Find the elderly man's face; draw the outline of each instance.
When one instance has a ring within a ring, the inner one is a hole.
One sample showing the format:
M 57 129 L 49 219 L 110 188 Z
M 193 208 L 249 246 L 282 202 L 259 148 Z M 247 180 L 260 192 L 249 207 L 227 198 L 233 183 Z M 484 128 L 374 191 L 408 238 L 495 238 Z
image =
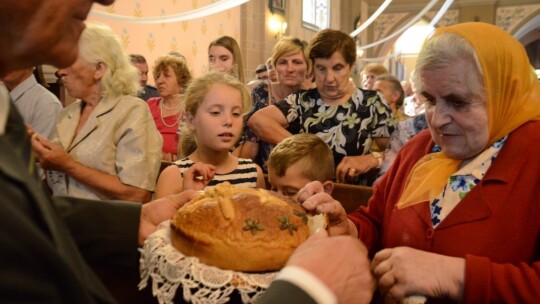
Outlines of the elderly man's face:
M 471 64 L 463 60 L 454 63 L 444 68 L 432 70 L 425 70 L 421 72 L 421 95 L 425 98 L 426 108 L 426 116 L 431 134 L 434 141 L 441 146 L 443 152 L 448 156 L 455 159 L 466 160 L 473 158 L 480 153 L 487 147 L 489 139 L 488 118 L 486 101 L 475 96 L 466 85 L 466 81 L 471 81 L 465 75 L 472 72 Z
M 147 86 L 146 85 L 148 80 L 148 76 L 149 68 L 147 63 L 133 63 L 134 66 L 138 69 L 139 73 L 139 82 L 141 87 Z
M 13 70 L 45 63 L 51 64 L 60 67 L 66 67 L 74 62 L 78 54 L 78 41 L 84 26 L 84 22 L 94 2 L 110 5 L 115 0 L 25 0 L 23 1 L 0 1 L 0 20 L 2 20 L 2 27 L 0 27 L 0 45 L 4 48 L 0 52 L 0 75 Z

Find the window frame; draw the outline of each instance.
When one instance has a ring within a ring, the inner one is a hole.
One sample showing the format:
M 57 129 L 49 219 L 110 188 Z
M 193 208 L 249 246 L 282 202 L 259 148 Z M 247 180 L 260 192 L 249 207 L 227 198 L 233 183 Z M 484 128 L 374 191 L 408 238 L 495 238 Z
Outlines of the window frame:
M 319 0 L 302 0 L 302 27 L 315 31 L 318 31 L 327 28 L 329 28 L 331 23 L 331 1 L 329 0 L 324 0 L 327 4 L 327 18 L 328 20 L 327 27 L 323 28 L 319 27 L 316 23 L 313 23 L 304 19 L 304 10 L 307 9 L 303 6 L 305 1 L 310 1 L 312 5 L 315 4 L 311 7 L 315 10 L 314 15 L 315 21 L 317 18 L 316 2 Z

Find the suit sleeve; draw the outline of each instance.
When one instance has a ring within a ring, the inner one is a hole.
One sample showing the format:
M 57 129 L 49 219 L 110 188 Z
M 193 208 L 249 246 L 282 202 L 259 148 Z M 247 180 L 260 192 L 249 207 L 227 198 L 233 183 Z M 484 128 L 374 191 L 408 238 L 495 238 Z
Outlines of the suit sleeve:
M 256 303 L 259 304 L 282 303 L 289 303 L 316 304 L 315 300 L 309 296 L 306 292 L 297 286 L 287 281 L 281 280 L 274 280 L 271 284 L 267 290 L 257 299 Z
M 80 251 L 87 262 L 94 264 L 122 266 L 128 267 L 136 265 L 138 258 L 137 243 L 141 209 L 141 204 L 118 201 L 95 201 L 82 199 L 62 197 L 53 197 L 54 203 L 72 235 Z

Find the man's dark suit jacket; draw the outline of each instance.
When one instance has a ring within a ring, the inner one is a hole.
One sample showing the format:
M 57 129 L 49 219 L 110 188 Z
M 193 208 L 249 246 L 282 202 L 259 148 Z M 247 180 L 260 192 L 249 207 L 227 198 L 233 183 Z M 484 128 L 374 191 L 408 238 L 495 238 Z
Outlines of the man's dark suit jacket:
M 115 303 L 115 301 L 87 264 L 123 266 L 132 267 L 138 263 L 137 242 L 141 208 L 140 204 L 116 201 L 95 201 L 72 198 L 51 198 L 46 195 L 36 177 L 28 173 L 28 163 L 23 160 L 14 147 L 18 144 L 0 134 L 0 303 Z M 286 281 L 274 281 L 258 303 L 314 303 L 307 293 Z M 16 140 L 24 141 L 28 140 L 24 135 Z
M 287 281 L 275 280 L 271 284 L 267 290 L 257 299 L 256 304 L 273 304 L 277 303 L 304 304 L 317 304 L 312 297 L 299 287 Z
M 86 263 L 136 263 L 137 255 L 137 238 L 141 204 L 81 200 L 72 198 L 52 200 L 43 192 L 37 179 L 28 172 L 28 164 L 23 161 L 13 148 L 14 143 L 0 134 L 0 303 L 113 303 L 114 300 Z
M 137 97 L 138 97 L 145 101 L 148 101 L 148 99 L 156 97 L 160 97 L 160 96 L 157 90 L 154 86 L 146 85 L 142 88 L 144 89 L 139 93 Z

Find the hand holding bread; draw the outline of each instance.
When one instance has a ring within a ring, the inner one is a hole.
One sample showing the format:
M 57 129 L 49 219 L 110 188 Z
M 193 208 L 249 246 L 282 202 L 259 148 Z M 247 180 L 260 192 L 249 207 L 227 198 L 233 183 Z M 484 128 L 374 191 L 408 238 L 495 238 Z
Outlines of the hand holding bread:
M 328 219 L 328 231 L 329 235 L 344 235 L 348 234 L 355 235 L 357 231 L 351 231 L 351 227 L 345 210 L 339 201 L 332 198 L 332 196 L 325 192 L 323 184 L 317 181 L 314 181 L 309 183 L 298 192 L 298 202 L 301 203 L 304 208 L 310 212 L 327 215 Z
M 171 227 L 173 231 L 171 238 L 173 246 L 185 255 L 198 257 L 202 263 L 224 269 L 246 272 L 274 271 L 282 268 L 293 251 L 310 236 L 309 225 L 310 221 L 305 209 L 296 202 L 277 193 L 262 189 L 238 188 L 232 186 L 227 182 L 223 182 L 214 188 L 206 189 L 177 212 L 171 221 Z
M 176 213 L 179 208 L 196 196 L 197 192 L 195 191 L 189 190 L 180 193 L 157 199 L 143 205 L 141 211 L 139 229 L 138 245 L 142 246 L 144 242 L 148 237 L 151 234 L 156 231 L 158 225 L 162 222 L 171 218 Z

